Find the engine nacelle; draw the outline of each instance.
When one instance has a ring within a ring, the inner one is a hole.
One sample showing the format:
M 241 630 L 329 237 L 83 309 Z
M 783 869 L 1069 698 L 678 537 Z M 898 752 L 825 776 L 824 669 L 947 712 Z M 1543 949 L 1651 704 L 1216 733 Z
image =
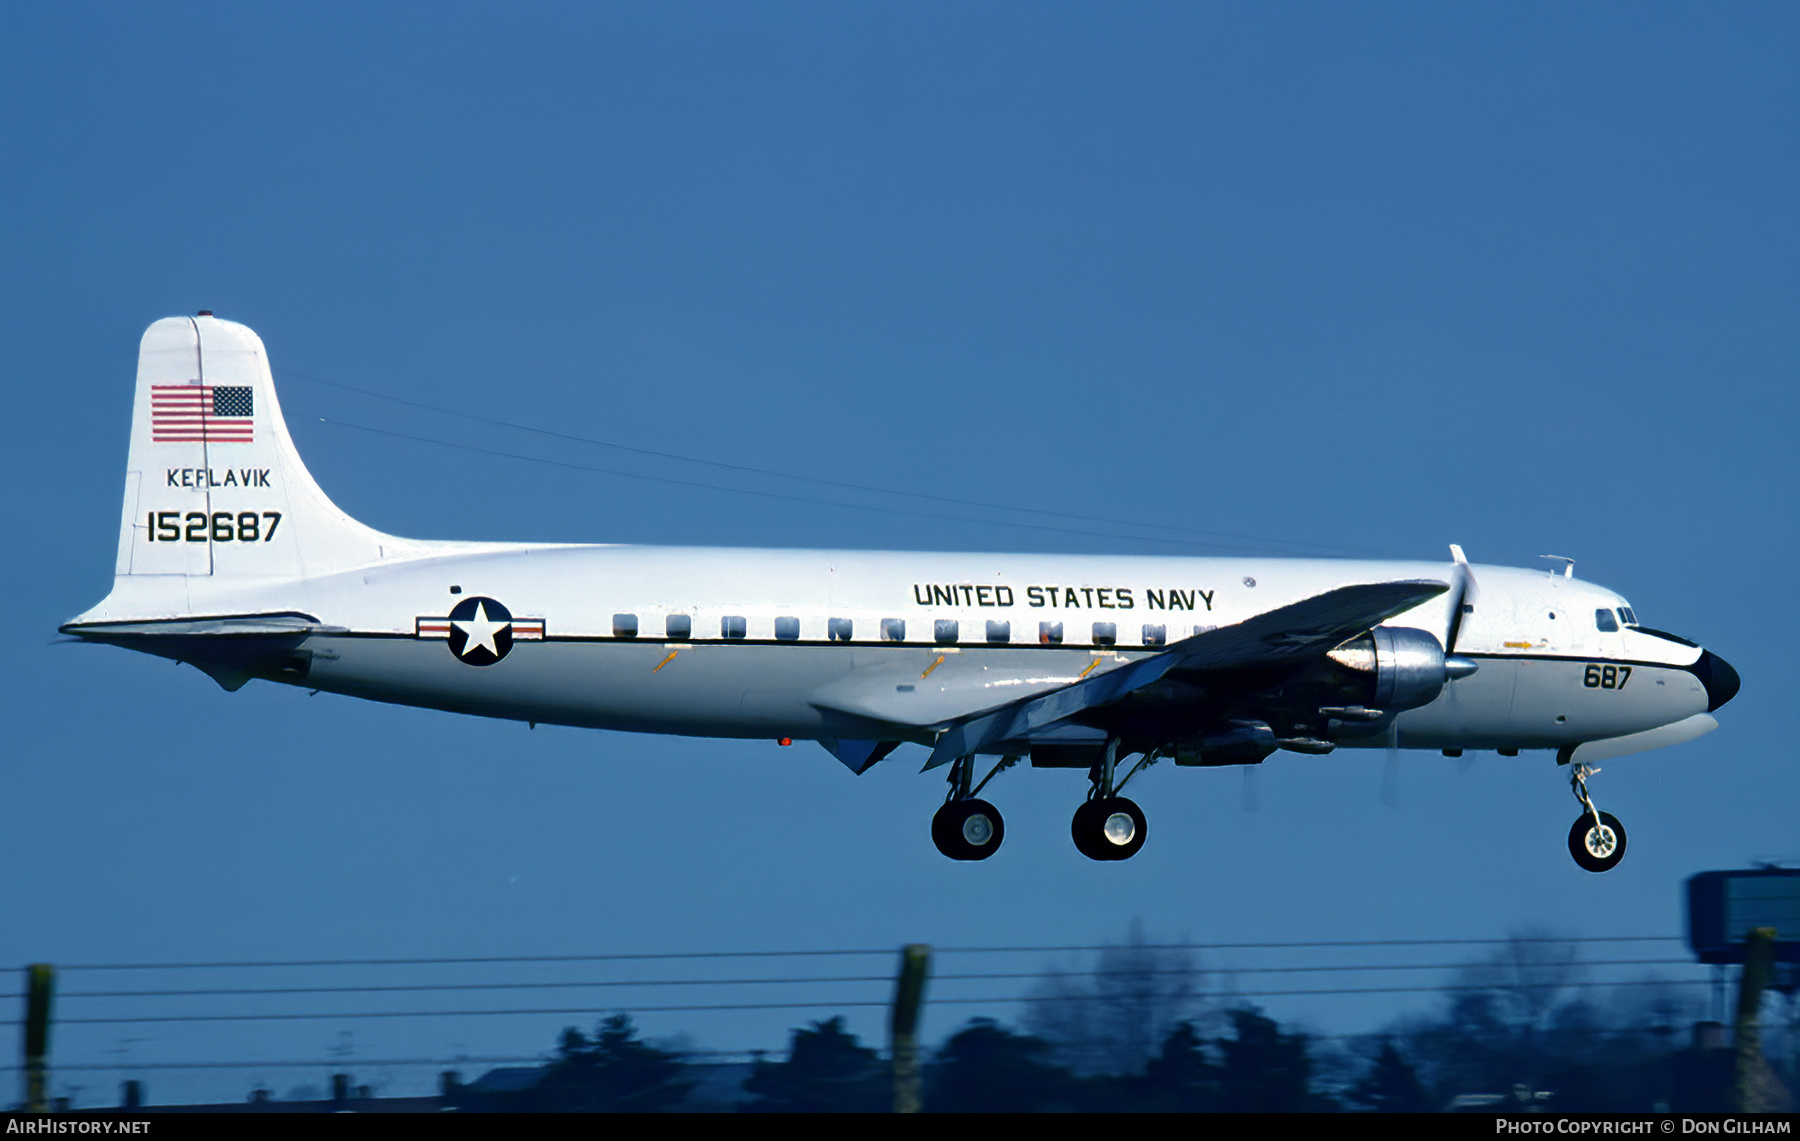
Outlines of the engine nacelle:
M 1435 700 L 1449 681 L 1474 673 L 1477 665 L 1469 659 L 1446 655 L 1441 643 L 1433 633 L 1413 628 L 1382 626 L 1331 651 L 1328 656 L 1339 665 L 1373 677 L 1374 689 L 1369 702 L 1373 707 L 1390 713 L 1421 707 Z

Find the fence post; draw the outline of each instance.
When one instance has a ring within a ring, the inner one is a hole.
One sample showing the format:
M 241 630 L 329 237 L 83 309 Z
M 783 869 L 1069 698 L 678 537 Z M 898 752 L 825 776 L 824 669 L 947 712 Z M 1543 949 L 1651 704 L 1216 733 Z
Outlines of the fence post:
M 31 964 L 27 970 L 26 1012 L 24 1032 L 24 1064 L 26 1084 L 25 1109 L 29 1112 L 47 1112 L 50 1108 L 47 1095 L 48 1075 L 47 1061 L 51 1022 L 51 1008 L 54 985 L 54 968 L 49 964 Z
M 890 1021 L 890 1046 L 894 1083 L 894 1113 L 918 1113 L 922 1105 L 916 1035 L 926 982 L 929 971 L 931 947 L 924 944 L 910 944 L 903 948 Z

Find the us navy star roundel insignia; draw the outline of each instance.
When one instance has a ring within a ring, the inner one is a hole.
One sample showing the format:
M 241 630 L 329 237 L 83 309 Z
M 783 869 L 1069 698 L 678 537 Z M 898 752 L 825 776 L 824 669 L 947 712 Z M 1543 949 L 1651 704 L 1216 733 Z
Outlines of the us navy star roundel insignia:
M 416 618 L 416 636 L 423 639 L 447 639 L 450 651 L 461 661 L 469 665 L 484 666 L 495 664 L 509 653 L 515 641 L 543 641 L 545 624 L 543 618 L 514 618 L 506 607 L 494 599 L 475 595 L 461 600 L 445 618 Z

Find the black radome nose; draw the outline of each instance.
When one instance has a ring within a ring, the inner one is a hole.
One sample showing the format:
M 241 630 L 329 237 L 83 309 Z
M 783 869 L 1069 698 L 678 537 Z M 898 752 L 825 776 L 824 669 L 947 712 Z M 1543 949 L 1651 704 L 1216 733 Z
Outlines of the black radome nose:
M 1702 683 L 1709 697 L 1708 713 L 1715 711 L 1731 700 L 1739 691 L 1741 680 L 1737 671 L 1721 657 L 1709 651 L 1703 651 L 1700 659 L 1691 669 Z

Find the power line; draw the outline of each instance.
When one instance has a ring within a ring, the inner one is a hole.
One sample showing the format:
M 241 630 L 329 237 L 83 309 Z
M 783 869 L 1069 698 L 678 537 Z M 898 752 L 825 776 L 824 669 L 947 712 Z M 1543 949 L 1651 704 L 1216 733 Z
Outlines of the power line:
M 336 1058 L 293 1061 L 200 1060 L 169 1062 L 59 1063 L 56 1070 L 93 1072 L 222 1069 L 368 1068 L 373 1069 L 407 1066 L 427 1066 L 440 1069 L 469 1065 L 548 1065 L 556 1060 L 544 1053 L 531 1055 L 463 1055 L 434 1058 Z M 786 1051 L 755 1049 L 721 1050 L 686 1050 L 676 1051 L 682 1061 L 739 1062 L 784 1055 Z M 1387 1037 L 1406 1037 L 1404 1033 L 1369 1032 L 1325 1034 L 1307 1032 L 1303 1036 L 1310 1042 L 1364 1042 Z M 1559 1037 L 1609 1037 L 1619 1032 L 1614 1027 L 1571 1027 L 1558 1030 Z
M 1201 539 L 1129 534 L 1076 527 L 1018 521 L 980 519 L 922 510 L 848 502 L 772 491 L 736 487 L 666 476 L 660 476 L 513 452 L 320 417 L 320 423 L 451 449 L 575 470 L 750 496 L 884 513 L 987 526 L 1003 526 L 1066 534 L 1193 547 L 1240 549 L 1243 544 Z M 1141 524 L 1126 524 L 1130 526 L 1154 526 Z
M 205 1014 L 59 1018 L 58 1025 L 121 1025 L 151 1023 L 210 1023 L 266 1021 L 310 1021 L 503 1016 L 595 1016 L 622 1012 L 626 1008 L 610 1006 L 595 1008 L 537 1008 L 397 1011 L 283 1012 L 253 1014 Z M 1197 1000 L 1257 998 L 1345 996 L 1412 993 L 1487 993 L 1523 990 L 1577 990 L 1637 986 L 1708 986 L 1707 980 L 1585 980 L 1511 983 L 1502 985 L 1424 985 L 1380 987 L 1261 990 L 1234 990 L 1195 996 Z M 636 1014 L 743 1011 L 752 1010 L 886 1008 L 892 1004 L 886 999 L 863 1000 L 745 1003 L 630 1005 L 626 1012 Z M 1087 994 L 1029 995 L 1018 996 L 934 997 L 930 1005 L 1001 1005 L 1024 1002 L 1089 1002 L 1095 997 Z M 17 1020 L 0 1025 L 20 1025 Z
M 218 988 L 64 992 L 58 996 L 62 1000 L 106 998 L 251 996 L 302 994 L 412 993 L 472 991 L 768 985 L 808 985 L 838 983 L 891 983 L 892 975 L 863 975 L 859 976 L 794 976 L 747 978 L 591 980 L 535 982 L 396 984 L 328 986 Z M 1195 968 L 1181 967 L 1144 970 L 1082 971 L 1073 976 L 1085 979 L 1104 979 L 1216 974 L 1231 975 L 1306 974 L 1351 972 L 1460 970 L 1483 964 L 1458 963 L 1334 964 L 1307 966 Z M 1042 971 L 941 973 L 932 976 L 933 983 L 968 981 L 1008 981 L 1049 977 Z M 1569 964 L 1581 968 L 1631 966 L 1692 966 L 1690 959 L 1652 959 L 1580 960 Z
M 526 1056 L 473 1056 L 448 1059 L 417 1058 L 397 1059 L 348 1059 L 342 1058 L 307 1061 L 267 1061 L 211 1060 L 165 1063 L 57 1063 L 56 1071 L 143 1071 L 209 1069 L 241 1069 L 346 1068 L 350 1067 L 367 1068 L 406 1066 L 423 1066 L 444 1067 L 469 1064 L 494 1065 L 533 1063 L 542 1064 L 548 1060 L 541 1055 Z M 714 1052 L 684 1052 L 683 1058 L 709 1056 Z
M 763 958 L 827 956 L 895 956 L 897 947 L 677 952 L 637 952 L 569 955 L 354 958 L 302 960 L 234 960 L 74 964 L 58 967 L 58 972 L 117 970 L 155 970 L 466 965 Z M 1268 941 L 1199 943 L 954 946 L 934 947 L 934 954 L 1026 953 L 1073 954 L 1121 950 L 1171 950 L 1192 951 L 1388 947 L 1473 946 L 1532 944 L 1568 944 L 1680 942 L 1679 936 L 1638 936 L 1450 938 L 1426 939 Z M 21 973 L 25 968 L 4 968 Z
M 655 458 L 857 492 L 937 502 L 951 505 L 1161 531 L 1194 537 L 1188 541 L 1210 546 L 1222 545 L 1217 540 L 1344 552 L 1356 549 L 1306 541 L 1269 538 L 1190 528 L 1167 524 L 1099 517 L 1041 508 L 1012 505 L 854 483 L 699 457 L 595 438 L 487 416 L 392 395 L 285 368 L 283 375 L 406 406 L 448 415 L 478 423 Z M 732 487 L 593 468 L 600 472 L 747 494 L 766 494 Z M 777 495 L 781 498 L 842 506 L 856 505 L 797 496 Z M 387 432 L 407 438 L 458 448 L 466 445 Z M 322 422 L 371 431 L 381 430 L 321 418 Z M 493 451 L 493 454 L 528 460 L 536 458 Z M 1130 538 L 1083 530 L 1074 533 Z M 870 510 L 897 510 L 883 507 L 866 507 Z M 939 519 L 957 517 L 928 515 Z M 468 448 L 480 452 L 488 449 Z

